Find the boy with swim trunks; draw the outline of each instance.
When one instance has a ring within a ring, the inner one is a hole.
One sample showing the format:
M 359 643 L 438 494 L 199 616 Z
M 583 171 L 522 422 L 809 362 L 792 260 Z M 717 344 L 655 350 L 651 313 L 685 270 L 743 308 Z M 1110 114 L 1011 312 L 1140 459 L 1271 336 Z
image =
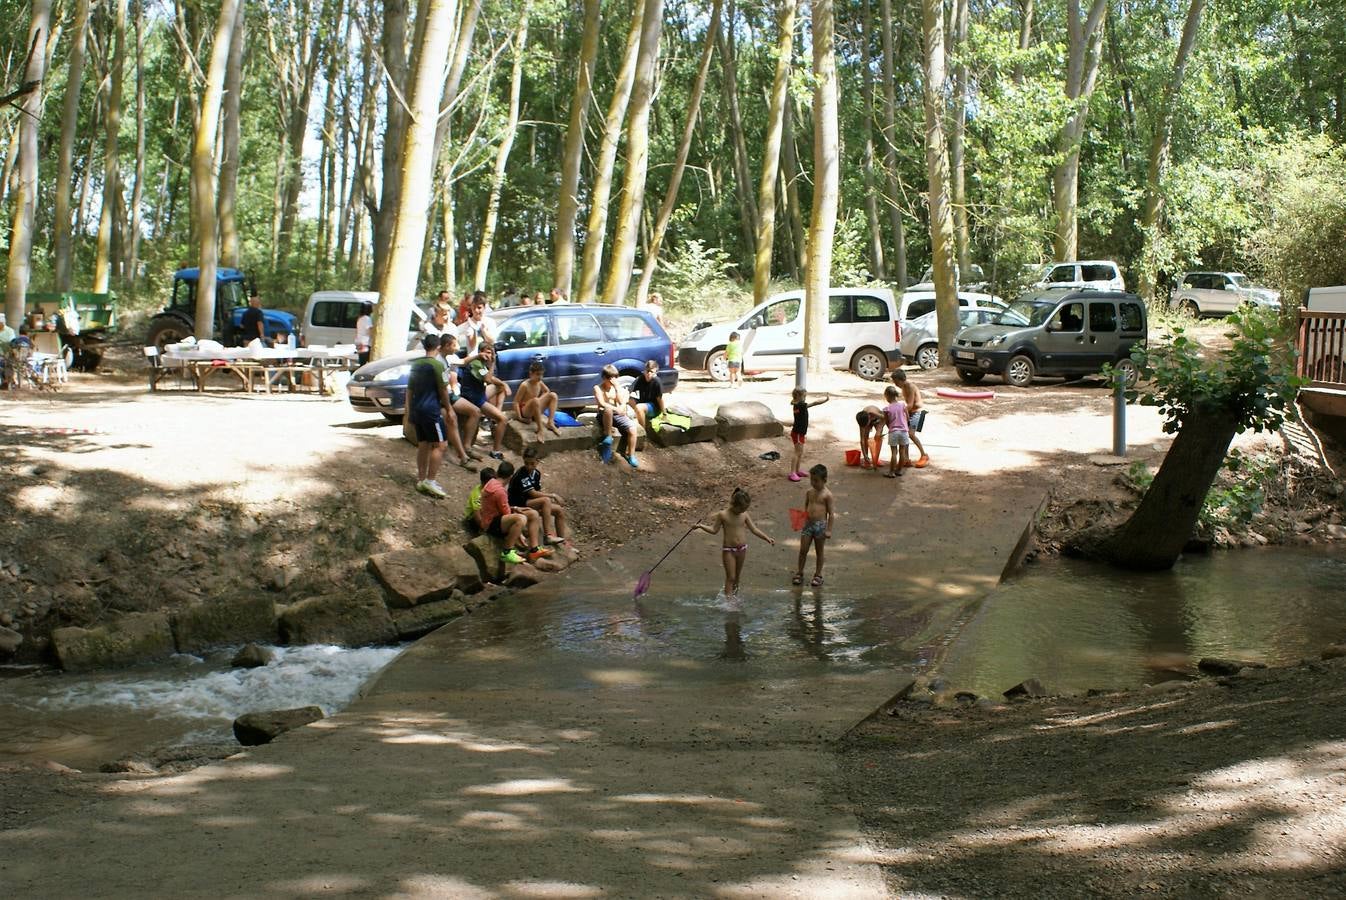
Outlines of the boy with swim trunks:
M 916 468 L 925 468 L 929 463 L 929 458 L 918 435 L 918 431 L 924 416 L 919 389 L 907 379 L 906 373 L 900 367 L 893 371 L 891 376 L 894 384 L 902 392 L 903 400 L 907 406 L 909 422 L 909 437 L 921 456 L 909 466 Z
M 775 541 L 757 528 L 747 513 L 751 501 L 748 492 L 741 488 L 734 488 L 729 507 L 713 515 L 709 523 L 700 523 L 695 527 L 710 534 L 723 532 L 722 547 L 722 560 L 725 573 L 724 594 L 727 598 L 736 595 L 747 551 L 744 532 L 749 532 L 774 546 Z
M 815 551 L 815 573 L 811 582 L 812 587 L 821 587 L 823 583 L 824 542 L 831 537 L 834 520 L 833 495 L 827 485 L 828 472 L 825 465 L 818 464 L 809 469 L 810 489 L 806 494 L 804 507 L 807 519 L 801 533 L 797 570 L 792 579 L 792 585 L 801 585 L 803 581 L 803 570 L 811 542 Z
M 447 429 L 443 411 L 448 405 L 447 393 L 441 377 L 438 358 L 439 336 L 428 335 L 422 340 L 426 355 L 413 363 L 408 377 L 406 408 L 408 420 L 415 430 L 417 442 L 417 491 L 437 499 L 444 499 L 448 495 L 436 479 L 447 445 Z
M 878 468 L 881 454 L 881 442 L 886 418 L 883 412 L 877 406 L 869 405 L 856 414 L 856 420 L 859 427 L 861 459 L 861 467 L 865 469 Z
M 808 408 L 828 402 L 828 397 L 811 403 L 807 402 L 807 392 L 801 388 L 795 388 L 792 393 L 792 403 L 793 421 L 790 437 L 793 449 L 793 456 L 788 480 L 798 482 L 807 476 L 802 469 L 802 456 L 809 423 Z
M 550 390 L 542 380 L 545 367 L 542 361 L 534 361 L 529 366 L 527 379 L 519 386 L 514 405 L 514 412 L 520 422 L 525 424 L 534 423 L 536 430 L 536 440 L 540 443 L 544 442 L 544 428 L 556 434 L 560 433 L 554 421 L 559 401 L 558 395 Z
M 889 470 L 884 477 L 891 478 L 903 475 L 902 469 L 909 464 L 909 450 L 910 440 L 908 426 L 908 411 L 905 402 L 901 400 L 898 389 L 892 385 L 885 389 L 885 398 L 889 404 L 884 408 L 889 436 L 890 458 Z

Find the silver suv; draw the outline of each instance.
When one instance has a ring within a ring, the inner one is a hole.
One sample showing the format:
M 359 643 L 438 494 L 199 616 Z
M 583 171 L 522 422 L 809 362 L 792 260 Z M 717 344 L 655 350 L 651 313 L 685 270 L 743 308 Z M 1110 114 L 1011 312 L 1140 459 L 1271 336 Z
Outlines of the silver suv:
M 1246 275 L 1233 272 L 1187 272 L 1180 276 L 1170 301 L 1171 307 L 1182 309 L 1194 316 L 1213 315 L 1225 315 L 1246 304 L 1280 310 L 1280 292 L 1254 286 Z

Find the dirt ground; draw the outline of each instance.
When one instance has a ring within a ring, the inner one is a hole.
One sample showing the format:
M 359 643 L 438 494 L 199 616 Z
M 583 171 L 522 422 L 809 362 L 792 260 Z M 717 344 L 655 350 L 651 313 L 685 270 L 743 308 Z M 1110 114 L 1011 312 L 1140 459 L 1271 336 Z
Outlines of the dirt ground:
M 1346 669 L 1319 664 L 1164 691 L 1035 702 L 1003 710 L 909 710 L 867 721 L 840 745 L 850 797 L 897 895 L 1017 896 L 1282 894 L 1307 897 L 1341 894 L 1346 764 L 1341 707 Z M 220 593 L 266 591 L 280 603 L 365 580 L 369 554 L 459 538 L 462 502 L 476 475 L 448 465 L 440 477 L 452 499 L 437 503 L 413 492 L 414 456 L 396 426 L 352 412 L 341 399 L 146 390 L 133 346 L 110 356 L 110 373 L 81 376 L 60 393 L 0 398 L 0 461 L 6 474 L 8 503 L 0 504 L 0 622 L 25 634 L 20 660 L 44 659 L 46 633 L 60 624 L 91 624 L 126 611 L 171 607 Z M 924 480 L 967 516 L 976 517 L 999 502 L 1003 481 L 1047 472 L 1051 491 L 1038 552 L 1050 553 L 1076 525 L 1124 515 L 1137 496 L 1121 466 L 1097 464 L 1110 447 L 1109 392 L 1099 381 L 1044 382 L 1021 392 L 993 384 L 994 401 L 940 399 L 934 391 L 959 385 L 946 373 L 912 373 L 932 414 L 925 436 L 933 464 L 903 477 Z M 739 484 L 760 495 L 786 489 L 787 440 L 648 451 L 639 470 L 599 465 L 593 454 L 568 454 L 544 461 L 545 486 L 566 498 L 580 552 L 591 558 L 710 512 Z M 1279 437 L 1244 436 L 1239 449 L 1273 458 L 1282 478 L 1262 514 L 1215 543 L 1310 541 L 1344 530 L 1340 456 L 1331 457 L 1338 476 L 1325 475 Z M 31 824 L 57 809 L 78 808 L 110 777 L 45 768 L 0 769 L 0 828 Z M 807 461 L 837 465 L 855 437 L 854 411 L 877 397 L 875 386 L 845 373 L 828 373 L 809 386 L 834 398 L 814 411 Z M 790 378 L 753 379 L 741 391 L 687 376 L 673 399 L 709 414 L 727 399 L 761 399 L 788 422 Z M 1152 410 L 1131 410 L 1129 460 L 1158 465 L 1169 442 Z M 938 529 L 921 537 L 932 546 L 958 543 L 957 516 L 935 523 L 884 520 L 876 507 L 848 509 L 854 527 Z M 758 458 L 770 448 L 786 456 L 778 463 Z M 902 488 L 875 477 L 876 491 Z

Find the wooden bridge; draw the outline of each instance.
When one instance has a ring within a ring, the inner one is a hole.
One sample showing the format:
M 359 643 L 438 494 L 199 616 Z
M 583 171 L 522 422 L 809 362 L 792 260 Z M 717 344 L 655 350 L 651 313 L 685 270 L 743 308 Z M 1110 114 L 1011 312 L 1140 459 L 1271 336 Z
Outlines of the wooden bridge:
M 1336 436 L 1346 435 L 1346 312 L 1299 311 L 1299 320 L 1297 374 L 1309 382 L 1300 392 L 1299 401 L 1312 415 L 1315 425 Z

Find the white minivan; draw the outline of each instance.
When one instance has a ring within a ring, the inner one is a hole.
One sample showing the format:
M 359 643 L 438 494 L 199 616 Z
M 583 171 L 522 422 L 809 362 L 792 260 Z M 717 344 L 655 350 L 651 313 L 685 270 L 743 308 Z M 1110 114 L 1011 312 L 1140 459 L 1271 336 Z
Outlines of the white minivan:
M 354 343 L 356 322 L 365 303 L 371 303 L 377 309 L 380 297 L 378 292 L 341 290 L 315 291 L 308 299 L 301 323 L 302 342 L 306 346 L 331 346 Z M 414 304 L 408 327 L 410 347 L 427 316 L 418 304 Z
M 731 333 L 737 330 L 744 345 L 743 370 L 794 370 L 796 357 L 803 355 L 804 329 L 804 290 L 795 290 L 774 295 L 747 313 L 722 324 L 701 323 L 681 343 L 677 358 L 680 369 L 707 372 L 714 381 L 728 380 L 728 369 L 724 352 Z M 883 378 L 887 372 L 901 364 L 902 356 L 898 348 L 901 321 L 892 291 L 881 288 L 829 288 L 829 323 L 825 337 L 833 367 L 850 369 L 862 377 L 875 380 Z
M 1058 288 L 1075 290 L 1090 289 L 1101 291 L 1125 291 L 1124 283 L 1118 264 L 1109 260 L 1082 260 L 1057 263 L 1052 265 L 1045 270 L 1040 280 L 1034 286 L 1041 289 Z

